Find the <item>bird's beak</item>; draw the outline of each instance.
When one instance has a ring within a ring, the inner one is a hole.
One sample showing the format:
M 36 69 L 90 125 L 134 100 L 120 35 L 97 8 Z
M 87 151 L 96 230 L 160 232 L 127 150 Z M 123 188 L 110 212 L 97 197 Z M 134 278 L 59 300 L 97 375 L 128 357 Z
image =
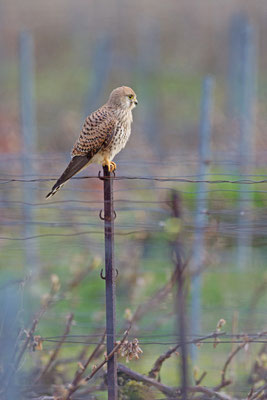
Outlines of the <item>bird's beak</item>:
M 137 99 L 135 99 L 134 104 L 137 105 L 138 105 L 138 103 Z

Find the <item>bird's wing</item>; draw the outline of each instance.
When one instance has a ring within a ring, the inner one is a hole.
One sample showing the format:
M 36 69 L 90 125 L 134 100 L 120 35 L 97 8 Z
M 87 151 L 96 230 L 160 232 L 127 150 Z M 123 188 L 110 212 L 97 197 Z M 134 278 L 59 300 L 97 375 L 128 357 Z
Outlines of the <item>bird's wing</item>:
M 117 122 L 116 117 L 103 107 L 90 115 L 86 119 L 79 137 L 74 146 L 72 152 L 72 156 L 82 155 L 86 155 L 92 158 L 96 154 L 102 149 L 108 146 L 116 130 Z
M 87 165 L 95 154 L 96 154 L 102 149 L 108 146 L 116 130 L 117 122 L 113 115 L 107 111 L 102 108 L 96 111 L 86 118 L 86 119 L 79 137 L 74 146 L 72 152 L 72 159 L 63 173 L 52 188 L 51 192 L 47 194 L 46 198 L 53 196 L 60 188 L 63 184 Z

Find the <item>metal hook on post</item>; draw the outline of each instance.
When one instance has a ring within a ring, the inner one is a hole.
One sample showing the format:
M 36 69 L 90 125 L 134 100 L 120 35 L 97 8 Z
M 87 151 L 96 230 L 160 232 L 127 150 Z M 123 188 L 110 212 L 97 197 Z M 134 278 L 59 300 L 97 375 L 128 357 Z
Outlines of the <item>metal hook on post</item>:
M 101 279 L 105 280 L 106 278 L 103 274 L 103 267 L 100 272 L 100 275 Z
M 100 274 L 101 279 L 106 280 L 106 276 L 104 276 L 104 272 L 102 267 L 101 269 Z M 115 269 L 116 273 L 115 279 L 117 279 L 117 278 L 119 274 L 119 272 L 117 268 Z
M 99 217 L 101 220 L 105 220 L 106 219 L 102 216 L 103 210 L 101 209 L 99 213 Z
M 99 218 L 104 221 L 105 221 L 105 217 L 103 217 L 102 213 L 103 215 L 103 210 L 101 209 L 99 213 Z M 115 211 L 114 209 L 113 212 L 113 220 L 115 220 L 117 216 L 116 212 Z

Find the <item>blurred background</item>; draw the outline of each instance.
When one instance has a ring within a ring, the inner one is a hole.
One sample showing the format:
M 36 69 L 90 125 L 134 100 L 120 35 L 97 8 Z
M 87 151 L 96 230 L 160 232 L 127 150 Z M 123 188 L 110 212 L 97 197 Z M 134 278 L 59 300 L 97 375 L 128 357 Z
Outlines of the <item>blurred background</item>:
M 102 183 L 97 177 L 99 166 L 91 166 L 79 175 L 88 179 L 74 179 L 50 200 L 45 202 L 45 196 L 70 159 L 70 151 L 80 131 L 84 118 L 106 101 L 111 90 L 123 84 L 135 90 L 140 105 L 134 110 L 131 140 L 116 159 L 118 166 L 116 176 L 126 178 L 114 182 L 116 267 L 120 270 L 117 285 L 117 331 L 123 332 L 125 325 L 141 307 L 132 327 L 132 336 L 139 338 L 144 354 L 129 367 L 147 375 L 158 356 L 175 342 L 176 322 L 175 289 L 171 278 L 174 267 L 170 245 L 178 239 L 188 268 L 186 317 L 188 341 L 215 331 L 218 320 L 224 319 L 227 334 L 247 333 L 247 335 L 266 330 L 266 320 L 267 148 L 266 124 L 267 98 L 267 4 L 265 0 L 177 1 L 71 0 L 37 1 L 0 0 L 0 153 L 1 191 L 0 266 L 3 332 L 21 332 L 30 328 L 34 315 L 45 308 L 35 333 L 44 339 L 42 351 L 33 353 L 29 347 L 23 356 L 22 378 L 28 380 L 40 373 L 48 361 L 56 341 L 63 331 L 67 313 L 75 313 L 71 333 L 86 338 L 102 334 L 105 326 L 104 282 L 98 277 L 104 259 L 103 222 L 98 218 L 102 205 Z M 234 383 L 224 390 L 230 395 L 244 397 L 252 385 L 266 385 L 266 361 L 255 373 L 255 358 L 267 351 L 265 342 L 253 345 L 233 362 L 229 374 Z M 214 348 L 212 343 L 199 348 L 190 345 L 189 372 L 191 381 L 206 370 L 205 386 L 218 385 L 223 364 L 236 345 L 230 341 Z M 77 365 L 71 363 L 53 367 L 38 380 L 43 384 L 34 393 L 50 395 L 71 380 Z M 161 370 L 161 380 L 170 385 L 179 385 L 179 356 L 172 356 Z M 81 346 L 68 340 L 61 349 L 61 358 L 65 359 L 79 352 Z M 4 341 L 7 352 L 2 360 L 7 360 L 14 346 L 25 337 Z M 179 196 L 179 215 L 174 215 L 171 198 L 174 192 Z M 106 399 L 105 387 L 98 388 L 91 398 Z M 130 397 L 130 392 L 120 399 L 163 398 L 154 392 L 147 397 Z M 93 384 L 98 384 L 102 377 L 97 375 Z

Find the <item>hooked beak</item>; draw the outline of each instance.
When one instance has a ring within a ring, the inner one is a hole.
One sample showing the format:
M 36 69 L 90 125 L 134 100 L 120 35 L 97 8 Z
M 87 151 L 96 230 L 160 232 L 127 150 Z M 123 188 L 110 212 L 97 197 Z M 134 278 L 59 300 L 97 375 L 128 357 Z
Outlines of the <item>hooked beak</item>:
M 138 105 L 138 103 L 137 99 L 135 99 L 134 104 L 137 105 Z

